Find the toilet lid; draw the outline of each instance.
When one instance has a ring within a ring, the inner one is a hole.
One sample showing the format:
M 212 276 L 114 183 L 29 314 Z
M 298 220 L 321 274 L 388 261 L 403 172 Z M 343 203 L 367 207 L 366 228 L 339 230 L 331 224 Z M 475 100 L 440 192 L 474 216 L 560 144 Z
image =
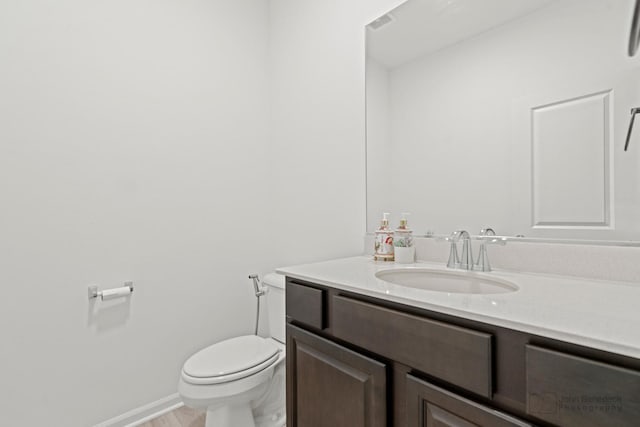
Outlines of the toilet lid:
M 271 362 L 267 366 L 277 359 L 279 349 L 272 340 L 253 335 L 232 338 L 212 345 L 196 353 L 185 362 L 183 372 L 192 378 L 211 379 L 218 377 L 236 377 L 232 374 L 241 373 L 259 367 L 264 368 L 265 362 Z

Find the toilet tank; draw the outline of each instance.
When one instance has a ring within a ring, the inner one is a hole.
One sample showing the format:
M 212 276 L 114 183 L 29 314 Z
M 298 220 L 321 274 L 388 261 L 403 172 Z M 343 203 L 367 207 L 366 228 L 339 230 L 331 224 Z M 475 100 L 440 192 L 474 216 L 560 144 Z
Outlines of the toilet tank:
M 266 294 L 266 301 L 268 317 L 269 331 L 271 337 L 282 343 L 285 343 L 285 286 L 285 276 L 274 273 L 270 273 L 265 275 L 262 281 L 263 285 L 268 286 L 268 291 Z

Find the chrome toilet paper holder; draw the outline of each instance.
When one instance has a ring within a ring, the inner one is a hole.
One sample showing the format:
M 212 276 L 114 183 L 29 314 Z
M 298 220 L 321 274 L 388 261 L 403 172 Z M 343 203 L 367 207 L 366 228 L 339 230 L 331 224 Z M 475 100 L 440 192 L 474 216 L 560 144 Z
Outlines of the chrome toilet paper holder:
M 123 287 L 110 289 L 101 291 L 98 290 L 98 285 L 90 285 L 88 288 L 88 299 L 94 299 L 100 297 L 102 300 L 131 295 L 134 289 L 133 281 L 125 281 Z

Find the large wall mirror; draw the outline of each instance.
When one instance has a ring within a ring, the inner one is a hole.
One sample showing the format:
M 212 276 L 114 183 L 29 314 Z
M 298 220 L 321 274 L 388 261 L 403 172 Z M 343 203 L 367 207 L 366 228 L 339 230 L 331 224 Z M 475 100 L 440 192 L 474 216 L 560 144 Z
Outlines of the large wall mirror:
M 367 226 L 369 233 L 377 228 L 382 212 L 390 212 L 395 227 L 401 212 L 411 212 L 410 223 L 418 235 L 428 232 L 444 235 L 461 228 L 476 234 L 489 225 L 500 235 L 617 241 L 640 241 L 640 125 L 632 136 L 629 151 L 623 151 L 632 108 L 640 107 L 640 55 L 628 56 L 629 35 L 636 0 L 409 0 L 367 26 L 366 93 L 367 123 Z

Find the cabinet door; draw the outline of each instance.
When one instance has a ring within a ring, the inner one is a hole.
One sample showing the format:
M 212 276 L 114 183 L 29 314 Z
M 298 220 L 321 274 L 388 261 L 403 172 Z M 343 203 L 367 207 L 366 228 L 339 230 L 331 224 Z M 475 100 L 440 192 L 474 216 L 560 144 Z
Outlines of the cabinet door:
M 531 345 L 526 345 L 526 367 L 527 413 L 546 422 L 565 427 L 597 427 L 601 426 L 632 427 L 640 426 L 640 371 L 626 368 Z
M 386 365 L 369 358 L 289 324 L 287 330 L 287 427 L 383 427 L 387 425 L 386 400 Z
M 407 407 L 408 427 L 531 427 L 532 425 L 513 417 L 467 399 L 407 374 Z

